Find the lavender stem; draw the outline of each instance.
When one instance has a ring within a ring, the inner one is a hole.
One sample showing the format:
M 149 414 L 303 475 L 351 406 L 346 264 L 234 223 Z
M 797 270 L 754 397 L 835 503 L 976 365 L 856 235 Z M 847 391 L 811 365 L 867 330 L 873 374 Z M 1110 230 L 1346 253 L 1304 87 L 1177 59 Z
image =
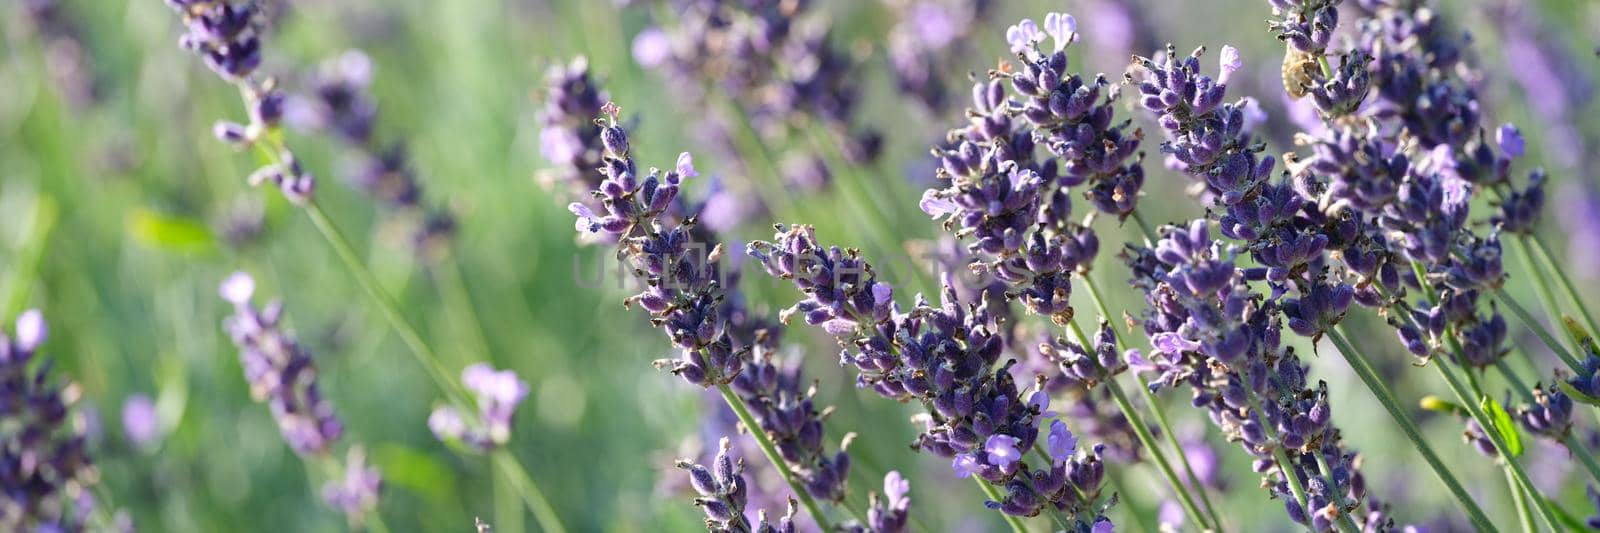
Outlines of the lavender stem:
M 1508 471 L 1506 473 L 1506 479 L 1513 496 L 1513 502 L 1517 511 L 1520 526 L 1525 533 L 1535 533 L 1536 531 L 1530 509 L 1527 500 L 1527 495 L 1518 484 L 1515 477 Z
M 1576 372 L 1584 372 L 1578 360 L 1540 324 L 1535 320 L 1527 310 L 1509 296 L 1502 287 L 1496 290 L 1495 296 L 1502 303 L 1530 330 L 1571 369 Z M 1526 355 L 1532 356 L 1526 351 L 1522 351 Z M 1530 272 L 1533 270 L 1529 264 Z
M 358 258 L 348 241 L 327 216 L 314 199 L 304 205 L 304 211 L 367 294 L 378 306 L 381 312 L 415 357 L 429 373 L 453 404 L 460 406 L 470 405 L 460 385 L 449 377 L 439 356 L 426 344 L 413 326 L 405 319 L 392 299 L 379 285 L 375 277 Z M 498 450 L 494 465 L 518 486 L 519 492 L 543 530 L 553 533 L 565 533 L 565 529 L 540 489 L 519 463 L 504 450 Z
M 1193 468 L 1168 420 L 1155 395 L 1150 390 L 1147 380 L 1137 372 L 1133 372 L 1138 387 L 1157 423 L 1171 445 L 1174 453 L 1184 468 L 1189 481 L 1200 496 L 1210 521 L 1217 531 L 1224 531 L 1223 523 L 1209 497 L 1208 492 Z M 1095 283 L 1085 274 L 1081 281 L 1097 310 L 1104 319 L 1111 320 L 1111 315 Z M 1124 349 L 1132 347 L 1123 337 L 1122 331 L 1116 328 L 1112 328 L 1115 337 Z M 1150 449 L 1151 454 L 1161 454 L 1160 450 Z
M 514 487 L 534 516 L 543 531 L 550 533 L 567 533 L 553 507 L 538 486 L 531 478 L 516 457 L 504 448 L 498 448 L 492 454 L 491 460 L 500 471 Z
M 717 388 L 729 406 L 735 413 L 748 432 L 761 449 L 764 454 L 788 485 L 818 526 L 824 530 L 831 529 L 827 516 L 822 512 L 810 494 L 795 478 L 784 459 L 779 455 L 773 443 L 750 413 L 743 400 L 726 384 L 718 384 Z M 854 514 L 852 509 L 844 508 Z M 859 521 L 862 517 L 854 517 Z
M 1337 325 L 1328 335 L 1353 370 L 1388 412 L 1393 420 L 1401 426 L 1402 431 L 1415 447 L 1436 475 L 1462 506 L 1475 527 L 1480 531 L 1494 531 L 1493 524 L 1423 437 L 1415 423 L 1399 406 L 1393 393 L 1376 373 L 1366 357 L 1351 344 L 1344 334 L 1342 325 Z
M 1240 369 L 1241 378 L 1253 417 L 1261 417 L 1258 421 L 1268 441 L 1272 443 L 1273 449 L 1272 454 L 1282 477 L 1287 479 L 1296 504 L 1309 515 L 1311 512 L 1305 490 L 1299 476 L 1293 469 L 1293 464 L 1289 459 L 1278 439 L 1277 431 L 1265 417 L 1254 389 L 1248 384 L 1253 383 L 1248 369 Z
M 1600 331 L 1600 327 L 1588 307 L 1582 300 L 1570 278 L 1563 269 L 1559 268 L 1542 237 L 1536 234 L 1532 234 L 1522 238 L 1524 246 L 1531 240 L 1533 249 L 1547 271 L 1553 273 L 1555 277 L 1572 303 L 1583 317 L 1586 325 L 1590 332 Z

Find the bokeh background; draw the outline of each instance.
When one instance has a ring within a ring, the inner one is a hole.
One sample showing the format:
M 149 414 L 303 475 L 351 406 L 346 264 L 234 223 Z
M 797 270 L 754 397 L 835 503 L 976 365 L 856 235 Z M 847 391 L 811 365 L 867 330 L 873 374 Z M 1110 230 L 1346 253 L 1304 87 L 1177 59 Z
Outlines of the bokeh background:
M 346 441 L 363 444 L 386 480 L 380 512 L 394 531 L 467 531 L 479 516 L 510 532 L 535 527 L 505 495 L 483 457 L 453 452 L 434 439 L 423 422 L 440 396 L 303 215 L 274 192 L 245 185 L 255 159 L 211 139 L 212 121 L 243 116 L 237 93 L 175 44 L 181 23 L 160 0 L 16 0 L 0 3 L 0 301 L 7 322 L 24 307 L 42 308 L 54 331 L 43 352 L 56 362 L 56 376 L 79 383 L 106 494 L 144 531 L 338 531 L 346 522 L 317 496 L 319 478 L 284 444 L 266 408 L 251 401 L 234 349 L 219 325 L 230 309 L 215 295 L 218 282 L 235 269 L 256 273 L 263 294 L 283 297 L 292 327 L 315 354 L 325 392 L 347 424 Z M 370 56 L 380 114 L 376 137 L 406 144 L 429 200 L 457 216 L 457 233 L 447 258 L 461 275 L 420 262 L 368 198 L 344 184 L 350 149 L 320 136 L 291 134 L 290 141 L 320 181 L 317 194 L 412 320 L 455 368 L 473 359 L 516 370 L 532 385 L 510 446 L 575 531 L 690 531 L 703 527 L 671 461 L 701 453 L 720 404 L 648 364 L 669 352 L 664 338 L 619 304 L 627 292 L 613 284 L 591 289 L 574 283 L 574 266 L 603 262 L 607 252 L 577 246 L 565 198 L 540 185 L 539 120 L 545 69 L 583 54 L 633 125 L 633 146 L 644 165 L 668 166 L 679 151 L 695 151 L 700 171 L 732 182 L 751 179 L 692 134 L 707 114 L 633 57 L 630 43 L 662 7 L 585 0 L 279 1 L 263 68 L 294 89 L 322 62 L 355 48 Z M 1172 41 L 1181 50 L 1230 44 L 1242 50 L 1249 80 L 1230 94 L 1257 97 L 1270 115 L 1271 153 L 1292 150 L 1292 125 L 1278 77 L 1282 47 L 1265 28 L 1265 1 L 1156 2 L 1152 0 L 996 3 L 971 31 L 959 67 L 939 73 L 960 104 L 935 112 L 895 89 L 885 39 L 909 0 L 822 1 L 813 11 L 835 24 L 832 40 L 862 63 L 859 123 L 884 132 L 883 158 L 835 177 L 858 182 L 815 193 L 788 189 L 802 221 L 818 224 L 823 240 L 862 247 L 877 257 L 905 257 L 904 243 L 930 239 L 938 228 L 915 212 L 916 195 L 931 176 L 926 149 L 961 118 L 969 72 L 984 72 L 1005 54 L 1004 27 L 1049 10 L 1074 13 L 1086 38 L 1072 58 L 1119 79 L 1130 54 Z M 1543 230 L 1585 286 L 1600 278 L 1599 120 L 1594 100 L 1600 4 L 1573 0 L 1441 3 L 1451 27 L 1472 35 L 1488 123 L 1516 122 L 1529 139 L 1529 162 L 1550 168 L 1552 200 Z M 796 328 L 788 337 L 834 411 L 828 441 L 855 431 L 852 498 L 861 499 L 889 469 L 910 477 L 915 521 L 931 531 L 999 529 L 973 484 L 955 481 L 946 462 L 910 452 L 912 409 L 856 392 L 829 341 Z M 1373 492 L 1393 505 L 1399 519 L 1422 524 L 1454 514 L 1447 495 L 1339 358 L 1309 357 L 1315 376 L 1331 383 L 1337 423 L 1363 458 Z M 1461 439 L 1461 423 L 1418 411 L 1428 437 L 1497 520 L 1513 520 L 1501 474 Z M 1212 435 L 1231 523 L 1253 530 L 1290 530 L 1279 503 L 1266 500 L 1241 451 Z M 1440 393 L 1368 312 L 1351 315 L 1402 399 Z M 1150 465 L 1111 466 L 1129 489 L 1111 517 L 1135 531 L 1130 512 L 1153 524 L 1165 491 Z M 1594 511 L 1561 448 L 1539 446 L 1529 454 L 1535 479 L 1571 510 Z M 1200 214 L 1179 176 L 1150 159 L 1145 213 L 1163 223 Z M 121 422 L 125 403 L 136 395 L 151 398 L 158 422 L 154 439 L 138 445 Z M 892 221 L 864 219 L 837 196 L 863 186 L 883 192 Z M 773 313 L 795 300 L 789 288 L 750 276 L 754 307 Z M 1180 394 L 1166 393 L 1181 432 L 1209 428 Z M 1125 287 L 1126 268 L 1103 256 L 1094 275 L 1112 287 Z M 757 215 L 734 234 L 744 240 L 771 236 L 768 215 Z M 1143 298 L 1126 288 L 1113 291 L 1112 308 L 1136 310 Z M 1513 273 L 1509 288 L 1526 302 L 1536 301 L 1526 279 Z M 1119 229 L 1102 220 L 1103 250 L 1114 250 Z M 878 224 L 894 242 L 871 242 L 866 224 Z M 483 341 L 465 316 L 469 306 L 483 323 Z M 925 291 L 914 278 L 896 283 Z

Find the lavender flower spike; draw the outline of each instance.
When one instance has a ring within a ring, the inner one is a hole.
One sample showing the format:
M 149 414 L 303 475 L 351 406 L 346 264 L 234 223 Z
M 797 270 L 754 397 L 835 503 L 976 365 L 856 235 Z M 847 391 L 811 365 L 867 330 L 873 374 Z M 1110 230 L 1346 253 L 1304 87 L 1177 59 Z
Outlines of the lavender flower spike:
M 48 328 L 39 310 L 29 310 L 18 316 L 12 338 L 0 331 L 0 406 L 0 461 L 0 520 L 0 529 L 8 531 L 85 531 L 88 527 L 89 514 L 95 504 L 92 493 L 86 490 L 97 482 L 98 474 L 89 453 L 84 421 L 72 408 L 82 393 L 76 384 L 52 385 L 49 378 L 50 362 L 32 364 L 37 351 L 47 338 Z
M 258 401 L 267 403 L 285 440 L 296 453 L 304 457 L 317 456 L 326 457 L 343 432 L 343 425 L 319 390 L 316 367 L 310 355 L 281 324 L 283 309 L 281 302 L 273 301 L 258 309 L 251 303 L 256 287 L 253 278 L 244 272 L 236 272 L 224 280 L 219 289 L 220 295 L 234 306 L 234 313 L 222 323 L 240 352 L 240 360 L 253 397 Z M 352 524 L 360 524 L 366 514 L 375 510 L 382 475 L 364 465 L 364 455 L 356 448 L 351 448 L 343 480 L 330 480 L 323 490 L 325 501 L 332 507 L 345 513 Z
M 511 436 L 512 419 L 516 408 L 529 392 L 529 386 L 510 370 L 495 370 L 486 363 L 477 363 L 469 366 L 462 371 L 462 384 L 474 395 L 479 411 L 469 419 L 454 407 L 447 405 L 436 407 L 428 420 L 429 427 L 440 440 L 447 442 L 460 442 L 481 451 L 487 451 L 504 445 Z
M 764 509 L 759 514 L 758 522 L 753 528 L 745 513 L 749 485 L 743 476 L 744 464 L 742 459 L 735 459 L 730 452 L 732 447 L 728 437 L 723 437 L 720 442 L 719 451 L 710 468 L 684 460 L 678 461 L 677 467 L 690 472 L 690 484 L 700 497 L 695 499 L 695 504 L 700 507 L 706 515 L 705 525 L 711 533 L 793 533 L 795 529 L 793 522 L 795 507 L 792 499 L 786 512 L 775 524 L 769 522 Z

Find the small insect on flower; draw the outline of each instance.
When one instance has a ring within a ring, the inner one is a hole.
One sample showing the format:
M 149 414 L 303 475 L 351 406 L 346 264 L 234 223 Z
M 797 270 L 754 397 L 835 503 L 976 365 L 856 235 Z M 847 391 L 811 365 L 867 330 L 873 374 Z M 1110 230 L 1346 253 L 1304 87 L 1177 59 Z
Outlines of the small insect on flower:
M 1307 95 L 1308 91 L 1313 87 L 1320 68 L 1316 57 L 1311 54 L 1298 50 L 1292 46 L 1287 46 L 1281 69 L 1281 74 L 1284 87 L 1287 93 L 1294 99 L 1299 99 Z

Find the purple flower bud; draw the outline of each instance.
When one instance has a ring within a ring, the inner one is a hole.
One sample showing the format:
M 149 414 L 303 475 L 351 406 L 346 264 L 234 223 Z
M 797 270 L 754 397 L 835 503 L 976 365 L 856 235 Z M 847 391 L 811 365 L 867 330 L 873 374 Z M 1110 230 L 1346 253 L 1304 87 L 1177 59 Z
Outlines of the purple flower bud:
M 1500 126 L 1496 131 L 1496 141 L 1501 151 L 1511 158 L 1517 158 L 1522 156 L 1525 152 L 1525 142 L 1522 135 L 1516 126 L 1510 123 L 1507 123 Z

